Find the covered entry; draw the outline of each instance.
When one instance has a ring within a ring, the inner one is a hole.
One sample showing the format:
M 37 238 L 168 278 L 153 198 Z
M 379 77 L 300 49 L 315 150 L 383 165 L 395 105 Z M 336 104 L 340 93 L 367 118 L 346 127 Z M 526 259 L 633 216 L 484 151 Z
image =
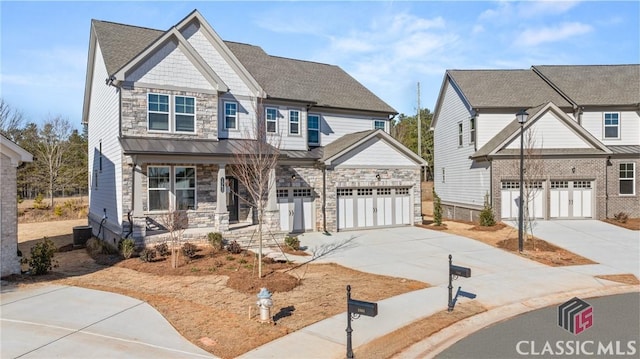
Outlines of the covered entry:
M 353 229 L 359 229 L 375 227 L 381 227 L 411 224 L 411 201 L 409 187 L 381 187 L 379 188 L 371 187 L 365 188 L 337 188 L 338 216 L 338 230 Z

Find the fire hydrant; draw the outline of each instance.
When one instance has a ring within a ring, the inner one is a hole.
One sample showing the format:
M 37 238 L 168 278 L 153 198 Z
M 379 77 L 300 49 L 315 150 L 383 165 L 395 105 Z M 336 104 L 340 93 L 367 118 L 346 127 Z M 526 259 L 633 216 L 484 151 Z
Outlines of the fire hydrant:
M 271 299 L 272 295 L 266 288 L 262 288 L 258 295 L 257 294 L 258 299 L 257 304 L 259 308 L 260 314 L 260 321 L 264 323 L 271 322 L 271 317 L 270 310 L 273 305 L 273 303 Z

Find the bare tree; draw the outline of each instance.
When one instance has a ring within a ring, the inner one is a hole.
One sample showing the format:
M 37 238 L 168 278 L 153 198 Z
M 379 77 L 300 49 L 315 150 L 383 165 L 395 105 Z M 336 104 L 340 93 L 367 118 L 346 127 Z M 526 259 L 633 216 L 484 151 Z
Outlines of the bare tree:
M 21 133 L 24 126 L 25 118 L 21 112 L 13 108 L 0 97 L 0 133 L 6 137 L 14 142 L 19 142 Z
M 48 190 L 51 200 L 51 206 L 53 209 L 55 191 L 62 169 L 68 159 L 66 156 L 70 148 L 68 140 L 71 133 L 71 125 L 67 120 L 60 117 L 57 117 L 47 120 L 39 131 L 39 142 L 34 148 L 36 160 L 40 162 L 43 166 L 48 186 Z
M 174 270 L 178 267 L 179 259 L 179 249 L 183 234 L 188 225 L 188 218 L 185 210 L 169 210 L 160 217 L 160 222 L 169 233 L 169 241 L 171 245 L 171 265 Z
M 536 245 L 533 234 L 536 221 L 535 213 L 529 213 L 535 206 L 534 202 L 539 193 L 543 191 L 542 184 L 544 180 L 545 168 L 544 160 L 542 156 L 542 144 L 538 147 L 537 140 L 537 134 L 535 128 L 531 127 L 525 131 L 523 142 L 523 208 L 523 235 L 526 241 L 531 240 L 534 251 Z M 515 161 L 514 169 L 519 172 L 520 161 Z
M 275 184 L 275 171 L 278 161 L 281 137 L 277 134 L 267 133 L 266 123 L 262 101 L 258 98 L 255 110 L 256 116 L 256 125 L 253 130 L 248 131 L 244 137 L 249 139 L 240 142 L 240 149 L 235 155 L 235 165 L 232 172 L 246 189 L 247 195 L 241 197 L 238 193 L 239 198 L 257 210 L 258 228 L 257 232 L 259 245 L 258 256 L 258 276 L 262 278 L 262 255 L 265 212 L 268 204 L 269 192 Z

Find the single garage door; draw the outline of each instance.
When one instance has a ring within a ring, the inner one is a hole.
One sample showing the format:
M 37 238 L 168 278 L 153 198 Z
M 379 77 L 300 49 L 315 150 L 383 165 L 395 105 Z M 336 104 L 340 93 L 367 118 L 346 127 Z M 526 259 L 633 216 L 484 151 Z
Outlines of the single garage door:
M 516 219 L 519 215 L 519 204 L 520 190 L 519 181 L 503 181 L 501 184 L 501 217 L 504 219 Z M 529 183 L 528 183 L 524 193 L 525 198 L 530 198 L 527 204 L 529 216 L 535 218 L 544 218 L 544 187 L 542 181 L 534 181 Z
M 393 188 L 389 187 L 379 188 L 370 187 L 372 188 L 337 188 L 338 216 L 338 230 L 405 225 L 411 224 L 411 213 L 410 188 L 406 187 Z
M 584 180 L 573 181 L 559 180 L 552 180 L 550 187 L 550 218 L 591 218 L 593 210 L 593 200 L 592 181 Z
M 280 219 L 281 230 L 288 232 L 301 232 L 313 230 L 313 197 L 311 188 L 290 188 L 286 189 L 277 189 L 277 196 Z

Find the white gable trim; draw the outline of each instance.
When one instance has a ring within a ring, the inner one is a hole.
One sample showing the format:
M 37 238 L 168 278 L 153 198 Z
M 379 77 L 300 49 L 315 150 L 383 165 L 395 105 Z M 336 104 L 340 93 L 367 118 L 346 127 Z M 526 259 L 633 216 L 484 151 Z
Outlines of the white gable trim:
M 589 144 L 594 148 L 603 151 L 604 153 L 611 154 L 611 150 L 606 147 L 603 143 L 598 140 L 575 121 L 571 118 L 552 102 L 549 102 L 529 118 L 525 124 L 523 129 L 526 130 L 530 127 L 547 112 L 552 112 L 559 121 L 563 123 L 588 144 Z M 515 131 L 489 153 L 490 156 L 494 155 L 505 148 L 520 135 L 519 128 Z
M 32 154 L 25 150 L 15 143 L 4 136 L 0 134 L 0 153 L 1 153 L 9 157 L 13 166 L 16 167 L 22 162 L 32 162 L 33 158 Z
M 264 97 L 264 91 L 258 83 L 249 72 L 235 56 L 227 46 L 222 39 L 209 24 L 203 16 L 195 9 L 191 14 L 177 24 L 175 27 L 181 31 L 189 25 L 193 21 L 197 21 L 201 26 L 204 35 L 227 62 L 250 89 L 259 97 Z
M 85 82 L 85 86 L 82 117 L 82 122 L 86 124 L 88 121 L 90 101 L 92 85 L 93 75 L 95 63 L 95 52 L 96 44 L 97 40 L 93 28 L 93 23 L 90 34 L 88 58 L 86 75 Z
M 202 58 L 175 27 L 173 27 L 146 49 L 135 57 L 113 75 L 115 81 L 124 82 L 127 74 L 141 64 L 164 46 L 168 41 L 175 41 L 178 47 L 214 88 L 221 92 L 228 92 L 229 88 L 215 72 L 206 63 Z
M 443 79 L 436 105 L 430 129 L 434 130 L 437 124 L 440 113 L 446 92 L 447 86 L 451 86 L 458 95 L 466 108 L 469 112 L 473 114 L 475 112 L 470 103 L 460 88 L 451 76 L 447 70 Z
M 423 159 L 407 149 L 406 147 L 382 130 L 377 130 L 361 139 L 355 143 L 332 156 L 324 161 L 326 166 L 331 166 L 333 162 L 357 148 L 368 141 L 373 137 L 377 137 L 391 146 L 396 150 L 408 158 L 417 165 L 425 166 L 428 163 Z

